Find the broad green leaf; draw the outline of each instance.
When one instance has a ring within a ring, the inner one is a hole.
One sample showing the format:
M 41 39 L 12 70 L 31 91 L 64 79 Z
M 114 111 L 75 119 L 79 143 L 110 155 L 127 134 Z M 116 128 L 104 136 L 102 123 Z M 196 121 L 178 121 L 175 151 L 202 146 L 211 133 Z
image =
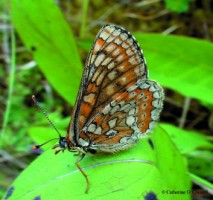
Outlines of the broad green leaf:
M 160 123 L 161 127 L 170 135 L 170 137 L 176 145 L 178 149 L 179 149 L 181 153 L 186 154 L 195 150 L 202 149 L 212 149 L 213 151 L 213 144 L 203 135 L 202 134 L 195 131 L 184 130 L 174 126 L 174 125 L 164 123 Z
M 187 159 L 189 164 L 189 168 L 190 172 L 197 174 L 195 175 L 204 176 L 212 176 L 213 174 L 213 154 L 211 151 L 213 150 L 213 146 L 212 142 L 209 141 L 206 136 L 199 133 L 195 131 L 184 130 L 169 124 L 160 123 L 161 127 L 165 130 L 166 130 L 170 137 L 176 145 L 180 152 L 185 155 Z
M 213 44 L 209 42 L 201 40 L 190 38 L 178 36 L 165 36 L 157 34 L 135 34 L 135 36 L 144 50 L 144 53 L 147 61 L 151 79 L 157 80 L 161 84 L 166 87 L 173 89 L 185 96 L 195 98 L 197 99 L 213 105 L 213 89 L 213 66 Z
M 190 199 L 190 194 L 187 193 L 191 186 L 190 180 L 188 175 L 185 161 L 173 144 L 165 132 L 161 128 L 156 128 L 155 132 L 151 134 L 151 138 L 145 138 L 140 140 L 140 142 L 128 150 L 117 154 L 95 155 L 89 154 L 79 163 L 88 176 L 90 183 L 89 193 L 85 194 L 86 183 L 84 178 L 75 165 L 75 161 L 78 157 L 73 156 L 70 152 L 66 151 L 55 156 L 52 151 L 47 151 L 36 159 L 15 181 L 9 189 L 7 194 L 10 200 L 15 199 L 20 199 L 24 200 L 40 198 L 45 200 L 52 199 L 123 199 L 135 199 L 137 198 L 142 199 L 150 197 L 156 198 L 160 200 L 170 199 L 171 195 L 173 199 Z M 169 194 L 173 191 L 185 191 L 185 194 Z M 147 161 L 155 163 L 153 165 L 146 163 Z
M 191 172 L 199 176 L 206 177 L 212 177 L 213 175 L 213 154 L 211 151 L 203 150 L 196 150 L 198 151 L 194 151 L 187 154 L 187 158 L 189 165 L 190 172 Z
M 24 0 L 11 0 L 11 12 L 13 24 L 26 46 L 33 51 L 34 57 L 40 68 L 48 80 L 62 97 L 72 104 L 74 104 L 76 95 L 78 91 L 80 79 L 82 71 L 82 66 L 75 42 L 75 39 L 71 30 L 54 1 L 50 0 L 38 0 L 34 1 Z

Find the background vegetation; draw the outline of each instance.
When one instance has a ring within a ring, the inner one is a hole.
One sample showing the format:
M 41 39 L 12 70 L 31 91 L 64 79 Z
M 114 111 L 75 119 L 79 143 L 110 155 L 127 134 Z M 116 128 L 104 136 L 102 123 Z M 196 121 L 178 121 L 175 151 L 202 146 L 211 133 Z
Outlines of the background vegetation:
M 30 149 L 34 143 L 38 144 L 56 136 L 55 132 L 37 109 L 31 99 L 31 94 L 36 94 L 37 98 L 61 133 L 65 135 L 72 107 L 75 101 L 83 69 L 83 65 L 97 33 L 101 26 L 107 23 L 113 23 L 124 27 L 133 33 L 142 47 L 146 57 L 150 74 L 150 79 L 157 80 L 165 89 L 165 103 L 160 125 L 152 135 L 150 139 L 146 138 L 129 151 L 117 155 L 93 157 L 89 155 L 83 165 L 87 167 L 92 187 L 88 195 L 92 198 L 114 191 L 124 188 L 126 198 L 133 190 L 128 186 L 129 180 L 134 187 L 134 196 L 149 199 L 166 199 L 162 192 L 162 187 L 169 190 L 194 192 L 180 197 L 183 199 L 199 198 L 208 199 L 212 198 L 213 191 L 212 180 L 213 176 L 212 131 L 213 127 L 212 116 L 213 94 L 213 46 L 211 42 L 213 37 L 213 5 L 212 1 L 185 0 L 177 1 L 168 0 L 120 1 L 65 1 L 39 0 L 35 1 L 21 0 L 4 1 L 0 3 L 1 50 L 0 83 L 1 100 L 0 109 L 1 130 L 0 141 L 0 197 L 8 190 L 5 198 L 23 199 L 44 198 L 51 198 L 52 192 L 57 190 L 58 197 L 63 198 L 65 193 L 75 197 L 80 193 L 79 199 L 84 197 L 84 179 L 75 173 L 76 168 L 74 164 L 76 158 L 68 153 L 53 156 L 53 152 L 48 150 L 25 170 L 24 170 L 41 152 L 34 152 Z M 134 163 L 126 160 L 132 158 L 151 161 L 156 163 L 157 169 L 150 170 L 150 165 Z M 117 192 L 115 196 L 105 197 L 117 199 L 124 193 L 121 189 L 121 193 Z M 140 181 L 135 178 L 142 169 Z M 121 163 L 113 165 L 108 164 L 112 161 Z M 105 167 L 96 167 L 96 162 Z M 181 199 L 178 195 L 172 199 Z M 54 181 L 59 177 L 63 177 L 58 181 Z M 73 191 L 69 188 L 78 188 Z M 20 175 L 21 170 L 25 171 Z M 51 144 L 46 147 L 51 148 Z

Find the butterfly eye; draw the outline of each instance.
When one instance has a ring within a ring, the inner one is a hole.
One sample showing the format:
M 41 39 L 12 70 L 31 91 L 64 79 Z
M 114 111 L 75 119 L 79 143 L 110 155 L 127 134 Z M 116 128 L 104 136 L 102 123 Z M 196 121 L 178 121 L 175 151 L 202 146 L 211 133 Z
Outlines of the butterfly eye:
M 65 137 L 61 137 L 59 140 L 59 144 L 60 148 L 64 149 L 68 147 L 67 140 Z

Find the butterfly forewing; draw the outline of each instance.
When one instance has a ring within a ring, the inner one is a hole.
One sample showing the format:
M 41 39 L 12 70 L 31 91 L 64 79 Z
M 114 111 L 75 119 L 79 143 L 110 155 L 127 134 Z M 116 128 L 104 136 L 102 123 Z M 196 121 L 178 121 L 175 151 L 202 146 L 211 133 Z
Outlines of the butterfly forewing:
M 74 134 L 80 135 L 79 134 L 86 124 L 89 121 L 98 113 L 106 107 L 107 105 L 118 97 L 139 80 L 137 79 L 146 80 L 147 78 L 147 68 L 140 48 L 138 44 L 131 34 L 124 29 L 113 25 L 106 25 L 99 32 L 95 41 L 86 63 L 81 87 L 73 116 L 74 120 L 70 128 L 70 137 L 74 136 L 71 131 L 78 132 Z

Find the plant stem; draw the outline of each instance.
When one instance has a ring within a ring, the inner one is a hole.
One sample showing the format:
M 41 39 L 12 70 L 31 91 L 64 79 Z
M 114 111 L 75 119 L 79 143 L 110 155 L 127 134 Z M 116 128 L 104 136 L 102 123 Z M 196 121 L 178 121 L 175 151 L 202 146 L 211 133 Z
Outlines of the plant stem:
M 85 36 L 86 30 L 86 28 L 87 14 L 89 2 L 89 0 L 85 0 L 83 1 L 82 14 L 81 28 L 80 31 L 80 37 L 82 40 Z
M 3 138 L 5 131 L 7 127 L 9 117 L 11 106 L 12 98 L 14 87 L 15 73 L 16 55 L 16 48 L 15 43 L 16 45 L 15 39 L 15 35 L 14 30 L 12 27 L 10 31 L 11 43 L 11 55 L 10 64 L 11 64 L 9 72 L 10 73 L 9 78 L 8 95 L 8 97 L 6 103 L 6 110 L 4 116 L 2 129 L 1 136 Z

